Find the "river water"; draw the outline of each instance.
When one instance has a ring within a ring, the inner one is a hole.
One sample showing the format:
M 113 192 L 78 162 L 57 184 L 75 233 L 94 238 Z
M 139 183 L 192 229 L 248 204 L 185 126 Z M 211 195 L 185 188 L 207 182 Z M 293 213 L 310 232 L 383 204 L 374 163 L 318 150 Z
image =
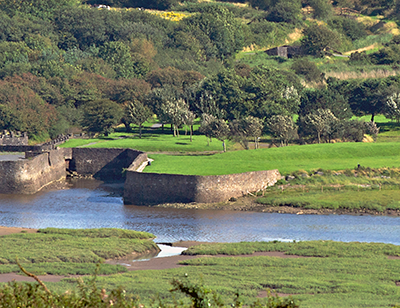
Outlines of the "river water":
M 400 217 L 336 215 L 303 215 L 207 210 L 190 210 L 158 208 L 142 206 L 124 206 L 117 186 L 103 185 L 101 181 L 89 180 L 81 180 L 75 182 L 69 189 L 53 190 L 48 190 L 32 196 L 0 195 L 0 226 L 7 226 L 37 228 L 53 227 L 66 228 L 95 228 L 108 227 L 130 229 L 149 232 L 157 235 L 156 242 L 173 242 L 181 240 L 190 240 L 212 242 L 264 241 L 278 240 L 282 241 L 303 240 L 323 240 L 373 242 L 382 242 L 400 245 Z

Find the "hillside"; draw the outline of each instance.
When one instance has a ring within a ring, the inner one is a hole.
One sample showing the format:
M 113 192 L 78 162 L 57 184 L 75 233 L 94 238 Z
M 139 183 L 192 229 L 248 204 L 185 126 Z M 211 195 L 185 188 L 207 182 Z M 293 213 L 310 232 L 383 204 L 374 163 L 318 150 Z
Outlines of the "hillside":
M 1 1 L 0 5 L 0 95 L 1 129 L 11 131 L 27 131 L 32 141 L 46 140 L 60 134 L 86 132 L 108 136 L 118 124 L 124 124 L 128 133 L 134 124 L 140 126 L 155 113 L 160 124 L 172 124 L 174 135 L 179 133 L 178 127 L 191 126 L 196 118 L 201 120 L 201 133 L 222 140 L 231 137 L 246 148 L 248 141 L 267 133 L 283 145 L 294 139 L 300 143 L 325 142 L 335 138 L 350 141 L 361 141 L 365 133 L 374 134 L 374 129 L 350 120 L 354 116 L 385 114 L 388 118 L 397 119 L 397 95 L 400 86 L 397 71 L 400 64 L 400 43 L 397 21 L 399 9 L 395 2 L 366 0 L 325 2 L 317 0 L 290 1 L 254 0 L 247 2 L 190 1 L 182 3 L 174 0 L 145 1 L 135 0 L 80 1 L 76 0 L 47 1 L 35 0 Z M 328 133 L 311 125 L 310 118 L 323 115 L 340 125 Z M 267 54 L 265 50 L 289 45 L 289 58 Z M 274 129 L 283 121 L 291 127 L 285 137 Z M 387 102 L 391 96 L 396 104 L 390 109 Z M 214 128 L 229 125 L 223 133 Z M 292 116 L 297 119 L 297 123 L 289 123 Z

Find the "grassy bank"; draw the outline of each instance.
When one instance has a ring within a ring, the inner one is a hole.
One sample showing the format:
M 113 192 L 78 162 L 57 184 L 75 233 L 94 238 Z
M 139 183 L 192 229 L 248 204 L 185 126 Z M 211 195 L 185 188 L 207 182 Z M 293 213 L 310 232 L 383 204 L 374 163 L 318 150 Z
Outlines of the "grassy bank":
M 225 254 L 226 258 L 200 257 L 182 262 L 185 266 L 181 268 L 164 270 L 136 271 L 98 278 L 98 283 L 108 289 L 121 285 L 130 293 L 138 294 L 140 302 L 148 304 L 152 302 L 157 304 L 157 298 L 167 299 L 172 302 L 170 292 L 172 280 L 178 278 L 205 284 L 208 289 L 216 290 L 228 304 L 232 303 L 236 292 L 240 290 L 241 298 L 245 304 L 251 303 L 258 294 L 267 288 L 273 289 L 281 293 L 290 294 L 300 302 L 300 307 L 391 307 L 400 302 L 400 288 L 395 283 L 400 280 L 400 259 L 391 259 L 387 256 L 400 256 L 399 246 L 384 244 L 352 243 L 344 243 L 328 241 L 313 241 L 309 242 L 283 243 L 277 242 L 208 244 L 189 249 L 186 253 L 191 255 L 206 254 Z M 270 257 L 268 256 L 232 257 L 239 254 L 250 254 L 256 251 L 279 251 L 301 257 L 291 258 Z M 73 287 L 72 281 L 64 279 L 61 283 L 49 284 L 60 291 Z M 174 299 L 179 302 L 188 303 L 184 296 L 176 294 Z
M 154 154 L 148 155 L 155 160 L 150 166 L 144 172 L 208 175 L 216 175 L 237 173 L 263 170 L 278 169 L 283 175 L 301 169 L 308 171 L 320 168 L 332 170 L 340 170 L 349 168 L 353 168 L 359 164 L 373 168 L 400 166 L 400 144 L 395 142 L 387 142 L 385 143 L 352 143 L 318 144 L 254 150 L 228 152 L 208 156 L 176 155 L 168 155 Z
M 0 237 L 0 273 L 20 272 L 16 262 L 16 256 L 22 265 L 29 271 L 39 274 L 68 275 L 78 274 L 83 275 L 93 274 L 97 263 L 105 259 L 116 258 L 126 256 L 133 253 L 143 253 L 147 251 L 155 251 L 158 249 L 154 242 L 150 240 L 155 237 L 149 233 L 115 229 L 87 229 L 89 230 L 75 229 L 77 230 L 48 228 L 49 229 L 41 229 L 35 234 L 19 233 Z M 118 265 L 114 265 L 104 264 L 101 268 L 101 274 L 109 274 L 127 271 L 125 267 Z
M 299 207 L 305 209 L 327 209 L 340 210 L 357 213 L 362 212 L 373 213 L 384 213 L 395 214 L 400 211 L 400 197 L 398 192 L 400 185 L 400 169 L 374 169 L 361 167 L 351 170 L 349 169 L 338 172 L 324 171 L 320 171 L 310 174 L 305 171 L 298 171 L 292 173 L 290 181 L 280 180 L 277 185 L 268 188 L 262 193 L 263 197 L 257 199 L 258 203 L 274 207 L 285 206 Z

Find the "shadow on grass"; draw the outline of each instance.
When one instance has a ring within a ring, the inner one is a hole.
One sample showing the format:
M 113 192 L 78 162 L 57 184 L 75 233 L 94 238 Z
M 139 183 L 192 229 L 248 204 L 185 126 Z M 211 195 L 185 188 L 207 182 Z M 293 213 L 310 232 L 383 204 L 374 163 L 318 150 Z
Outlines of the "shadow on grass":
M 377 123 L 378 127 L 380 128 L 380 132 L 396 131 L 400 131 L 400 123 L 394 122 L 388 122 L 386 123 Z

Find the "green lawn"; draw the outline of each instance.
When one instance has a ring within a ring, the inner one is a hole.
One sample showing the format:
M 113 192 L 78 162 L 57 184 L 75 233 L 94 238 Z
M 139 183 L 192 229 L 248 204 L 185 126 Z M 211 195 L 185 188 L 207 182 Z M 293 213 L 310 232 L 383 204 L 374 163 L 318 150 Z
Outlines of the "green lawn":
M 254 150 L 226 152 L 208 156 L 187 156 L 154 154 L 148 155 L 155 160 L 150 167 L 146 167 L 145 172 L 158 173 L 166 173 L 208 175 L 213 175 L 230 174 L 251 171 L 278 169 L 283 175 L 300 169 L 308 171 L 320 168 L 332 170 L 339 170 L 353 168 L 360 164 L 366 167 L 387 167 L 400 166 L 400 143 L 392 142 L 385 143 L 352 143 L 318 144 Z
M 222 142 L 215 139 L 208 144 L 207 138 L 203 135 L 193 135 L 191 143 L 189 135 L 185 135 L 183 130 L 179 137 L 175 137 L 168 131 L 161 134 L 161 130 L 152 132 L 146 131 L 143 135 L 141 139 L 136 134 L 122 133 L 116 133 L 112 134 L 108 137 L 104 137 L 87 139 L 72 139 L 61 145 L 61 147 L 73 147 L 84 146 L 94 148 L 131 148 L 147 152 L 209 152 L 207 151 L 216 152 L 223 151 Z M 229 150 L 231 142 L 226 141 Z

